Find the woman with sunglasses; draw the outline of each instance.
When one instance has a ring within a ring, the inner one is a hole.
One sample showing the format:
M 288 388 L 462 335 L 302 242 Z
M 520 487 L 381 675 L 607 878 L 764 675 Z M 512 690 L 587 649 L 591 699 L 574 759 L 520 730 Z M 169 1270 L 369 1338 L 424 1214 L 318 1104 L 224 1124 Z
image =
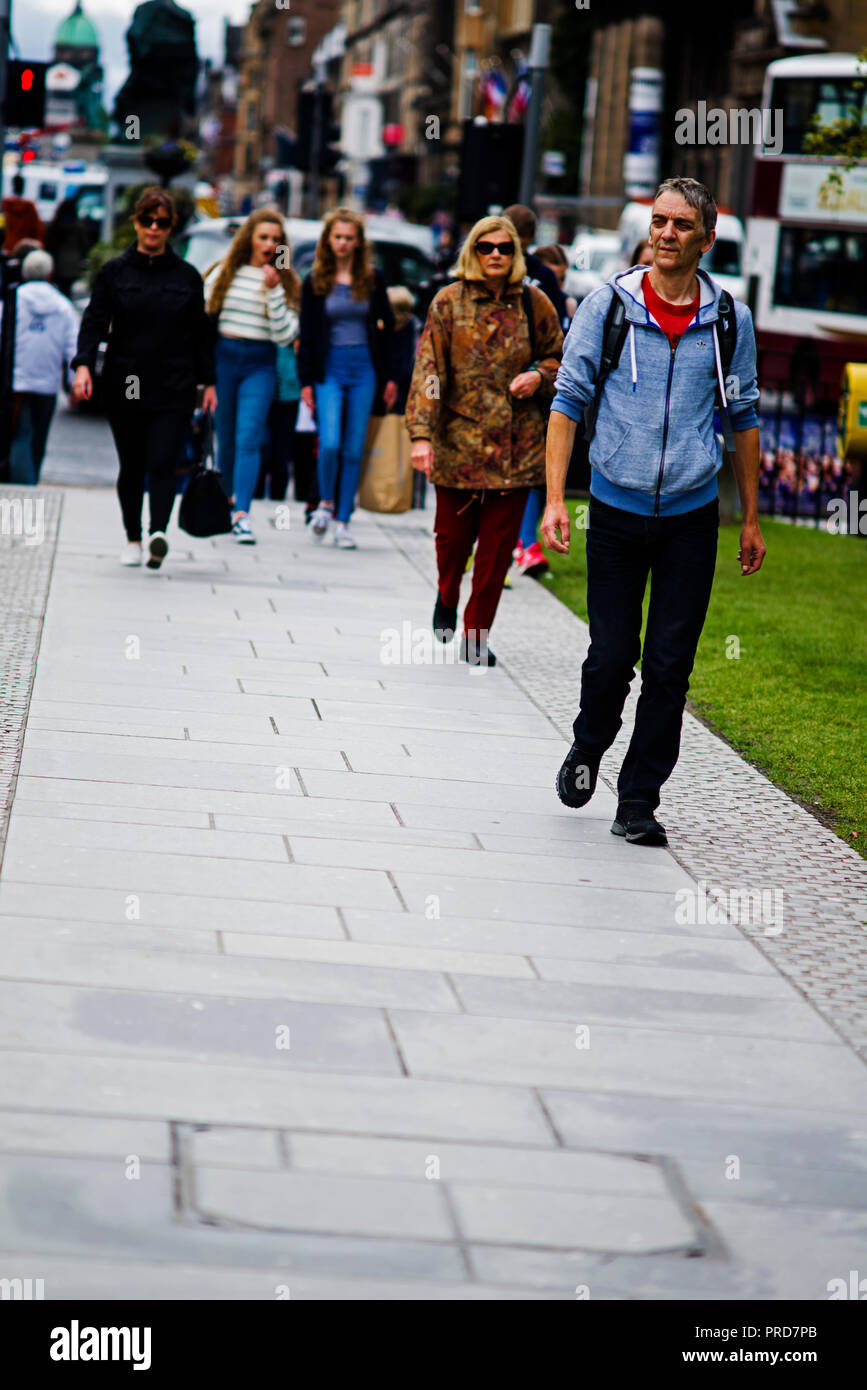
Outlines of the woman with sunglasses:
M 205 315 L 202 278 L 195 268 L 177 256 L 167 243 L 178 216 L 172 197 L 161 187 L 149 187 L 138 198 L 133 215 L 137 243 L 102 267 L 94 281 L 90 301 L 82 318 L 74 367 L 73 400 L 86 400 L 92 396 L 95 364 L 100 343 L 108 340 L 101 385 L 120 463 L 117 487 L 127 539 L 120 563 L 133 566 L 142 564 L 142 509 L 146 477 L 150 501 L 150 526 L 146 564 L 158 570 L 169 548 L 166 535 L 176 492 L 175 471 L 184 436 L 196 403 L 197 387 L 204 387 L 203 407 L 210 412 L 216 407 L 215 374 L 211 327 Z
M 518 232 L 505 216 L 488 216 L 477 222 L 464 242 L 456 267 L 457 280 L 439 291 L 432 302 L 418 350 L 406 413 L 414 466 L 436 484 L 435 534 L 439 584 L 432 625 L 439 641 L 451 641 L 455 631 L 462 575 L 477 539 L 471 594 L 464 613 L 462 656 L 473 665 L 495 665 L 487 641 L 520 528 L 529 488 L 544 482 L 546 428 L 538 397 L 551 397 L 564 339 L 555 308 L 545 294 L 534 286 L 523 287 L 525 264 Z

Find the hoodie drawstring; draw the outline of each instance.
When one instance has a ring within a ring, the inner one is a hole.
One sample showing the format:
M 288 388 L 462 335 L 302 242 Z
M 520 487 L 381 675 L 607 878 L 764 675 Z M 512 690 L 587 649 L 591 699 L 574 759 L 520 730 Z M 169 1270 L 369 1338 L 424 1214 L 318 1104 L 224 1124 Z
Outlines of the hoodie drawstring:
M 714 343 L 716 367 L 721 399 L 723 408 L 727 410 L 726 401 L 725 385 L 722 370 L 721 353 L 716 325 L 714 322 L 712 330 Z
M 634 393 L 637 388 L 637 368 L 635 342 L 635 328 L 634 324 L 630 324 L 629 336 L 630 344 L 631 369 L 632 379 L 632 389 Z

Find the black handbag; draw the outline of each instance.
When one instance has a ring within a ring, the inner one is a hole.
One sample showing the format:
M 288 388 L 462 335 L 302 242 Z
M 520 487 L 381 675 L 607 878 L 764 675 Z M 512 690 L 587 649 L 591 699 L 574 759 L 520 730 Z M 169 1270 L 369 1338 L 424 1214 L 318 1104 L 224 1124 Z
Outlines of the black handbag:
M 231 508 L 221 477 L 214 463 L 214 432 L 212 414 L 207 412 L 207 435 L 202 461 L 195 466 L 182 496 L 178 518 L 178 526 L 189 535 L 202 538 L 231 532 L 232 526 Z

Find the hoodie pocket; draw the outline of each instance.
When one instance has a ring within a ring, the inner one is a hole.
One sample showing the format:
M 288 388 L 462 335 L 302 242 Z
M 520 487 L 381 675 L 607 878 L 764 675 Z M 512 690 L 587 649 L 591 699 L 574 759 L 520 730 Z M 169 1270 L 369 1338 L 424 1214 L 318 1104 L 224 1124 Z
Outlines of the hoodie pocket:
M 661 491 L 663 495 L 689 492 L 706 485 L 717 475 L 721 461 L 721 453 L 715 442 L 715 436 L 710 432 L 715 445 L 713 454 L 708 450 L 702 430 L 693 425 L 676 443 L 676 448 L 667 450 Z

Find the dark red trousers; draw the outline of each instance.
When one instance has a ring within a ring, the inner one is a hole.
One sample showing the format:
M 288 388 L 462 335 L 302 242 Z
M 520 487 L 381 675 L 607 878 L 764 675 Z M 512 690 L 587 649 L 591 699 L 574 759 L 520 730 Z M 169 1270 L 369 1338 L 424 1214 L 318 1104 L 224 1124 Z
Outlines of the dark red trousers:
M 479 540 L 472 572 L 472 590 L 463 618 L 464 632 L 489 632 L 495 616 L 506 576 L 518 538 L 529 488 L 470 490 L 436 485 L 435 535 L 440 597 L 447 607 L 458 608 L 461 582 L 474 543 Z

